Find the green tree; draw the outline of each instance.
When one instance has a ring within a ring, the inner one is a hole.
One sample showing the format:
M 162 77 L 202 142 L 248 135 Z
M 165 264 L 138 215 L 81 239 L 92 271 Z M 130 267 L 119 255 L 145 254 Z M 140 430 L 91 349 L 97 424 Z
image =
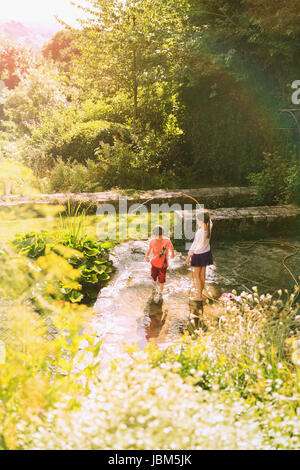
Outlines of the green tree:
M 67 90 L 62 81 L 61 78 L 56 70 L 43 65 L 36 68 L 31 69 L 23 80 L 12 90 L 6 90 L 4 93 L 4 109 L 5 117 L 16 124 L 18 129 L 23 132 L 28 130 L 28 123 L 32 123 L 37 120 L 42 109 L 53 106 L 65 104 Z
M 209 175 L 219 177 L 214 183 L 220 184 L 225 181 L 240 183 L 244 183 L 247 173 L 261 169 L 263 162 L 261 155 L 265 152 L 278 152 L 286 156 L 295 147 L 299 146 L 298 130 L 286 130 L 296 125 L 288 115 L 280 112 L 283 108 L 291 108 L 292 82 L 300 76 L 298 53 L 300 46 L 300 30 L 298 2 L 278 0 L 190 0 L 188 23 L 184 39 L 186 45 L 182 50 L 179 69 L 182 75 L 181 102 L 185 108 L 180 125 L 185 132 L 186 154 L 190 164 L 191 174 L 188 178 L 208 178 L 203 173 L 203 166 Z
M 195 38 L 199 49 L 208 56 L 213 58 L 214 62 L 222 65 L 235 74 L 239 79 L 252 81 L 253 87 L 257 92 L 266 93 L 273 93 L 274 102 L 280 100 L 281 104 L 291 96 L 290 83 L 299 76 L 300 70 L 298 55 L 300 44 L 300 17 L 298 0 L 190 0 L 191 4 L 190 22 L 201 30 L 201 40 L 199 35 Z
M 177 65 L 177 47 L 182 38 L 188 5 L 187 0 L 127 0 L 123 2 L 116 0 L 89 0 L 91 7 L 83 10 L 89 13 L 89 19 L 83 21 L 83 31 L 79 33 L 78 47 L 81 52 L 77 69 L 79 77 L 88 88 L 97 89 L 105 96 L 110 96 L 121 91 L 126 91 L 131 94 L 133 101 L 133 122 L 136 123 L 138 118 L 139 87 L 149 86 L 155 82 L 168 81 L 174 79 L 174 71 Z

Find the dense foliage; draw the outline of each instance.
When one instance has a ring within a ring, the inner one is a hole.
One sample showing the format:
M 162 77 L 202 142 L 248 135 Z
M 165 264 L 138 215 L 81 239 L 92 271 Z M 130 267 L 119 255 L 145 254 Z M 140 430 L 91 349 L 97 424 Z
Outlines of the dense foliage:
M 67 99 L 66 95 L 67 91 L 63 84 L 61 77 L 58 74 L 57 70 L 53 69 L 47 65 L 40 65 L 39 67 L 31 69 L 23 80 L 12 90 L 7 90 L 4 94 L 4 111 L 6 116 L 16 127 L 17 132 L 23 133 L 27 131 L 29 125 L 38 122 L 39 116 L 45 107 L 53 107 L 64 104 Z
M 0 388 L 0 449 L 227 449 L 297 449 L 299 445 L 299 372 L 297 368 L 299 357 L 290 350 L 295 329 L 299 329 L 299 317 L 294 306 L 295 295 L 289 296 L 279 292 L 279 298 L 259 296 L 255 287 L 252 294 L 242 293 L 235 302 L 219 308 L 219 322 L 210 326 L 205 334 L 199 330 L 185 336 L 169 350 L 161 351 L 152 344 L 142 353 L 137 346 L 129 348 L 112 365 L 103 369 L 101 365 L 101 346 L 91 325 L 92 312 L 83 306 L 60 302 L 43 294 L 40 301 L 47 305 L 48 317 L 37 316 L 30 300 L 37 283 L 41 284 L 57 275 L 57 259 L 50 253 L 45 256 L 42 269 L 38 270 L 27 258 L 21 256 L 12 265 L 13 253 L 0 256 L 1 267 L 0 290 L 1 303 L 0 336 L 6 346 L 6 362 L 1 365 Z M 61 274 L 70 276 L 72 269 L 67 263 L 59 266 Z
M 250 182 L 257 187 L 258 192 L 254 199 L 256 203 L 269 205 L 278 204 L 296 203 L 300 204 L 300 167 L 297 156 L 289 162 L 277 154 L 273 155 L 269 154 L 265 154 L 262 172 L 250 174 L 249 177 Z
M 46 291 L 56 298 L 74 303 L 78 303 L 82 302 L 88 304 L 96 300 L 98 294 L 101 287 L 108 281 L 113 270 L 112 263 L 109 259 L 109 251 L 113 244 L 97 242 L 91 238 L 78 236 L 74 233 L 61 233 L 52 235 L 43 231 L 40 233 L 28 233 L 24 235 L 17 235 L 13 242 L 19 253 L 28 256 L 29 258 L 37 260 L 37 265 L 41 268 L 47 267 L 47 255 L 50 260 L 56 261 L 59 266 L 67 261 L 74 270 L 74 277 L 70 276 L 66 277 L 62 274 L 45 284 Z
M 95 0 L 89 2 L 81 29 L 67 27 L 56 34 L 43 50 L 43 58 L 34 66 L 21 73 L 12 90 L 4 92 L 2 99 L 4 112 L 1 127 L 14 135 L 27 135 L 22 154 L 25 162 L 40 177 L 47 178 L 45 187 L 52 190 L 90 191 L 94 189 L 115 187 L 137 189 L 249 184 L 248 174 L 264 171 L 263 153 L 279 153 L 290 168 L 298 166 L 299 146 L 298 110 L 291 112 L 292 83 L 299 78 L 299 63 L 297 59 L 299 46 L 298 12 L 294 1 L 287 4 L 257 1 L 156 0 L 117 1 Z M 62 171 L 75 173 L 78 164 L 78 179 L 84 172 L 86 176 L 78 186 L 72 176 L 64 181 L 58 176 Z M 90 160 L 95 161 L 98 169 L 91 183 L 87 180 L 91 167 Z M 295 187 L 292 168 L 289 187 Z M 295 199 L 291 191 L 287 199 Z
M 100 191 L 103 189 L 102 184 L 101 171 L 98 164 L 92 160 L 88 160 L 83 164 L 71 162 L 70 160 L 64 161 L 60 158 L 50 171 L 50 177 L 47 179 L 43 188 L 46 193 L 57 193 L 61 192 L 80 193 L 87 192 L 91 193 Z
M 71 63 L 75 55 L 79 54 L 79 50 L 75 47 L 74 42 L 75 39 L 73 34 L 70 31 L 62 30 L 56 33 L 51 39 L 48 43 L 44 44 L 42 50 L 42 54 L 45 58 L 53 60 L 59 68 L 60 68 L 64 71 L 68 71 Z
M 84 339 L 97 356 L 97 348 L 94 335 L 83 335 L 83 328 L 93 313 L 85 306 L 61 302 L 41 293 L 39 286 L 55 276 L 71 276 L 72 269 L 67 263 L 56 266 L 59 257 L 55 260 L 46 254 L 48 266 L 43 269 L 38 269 L 26 257 L 19 257 L 16 261 L 15 254 L 7 250 L 1 251 L 0 262 L 3 275 L 0 282 L 0 342 L 5 344 L 5 357 L 1 357 L 0 394 L 0 448 L 4 450 L 24 448 L 25 443 L 18 435 L 19 431 L 26 429 L 29 423 L 37 423 L 45 412 L 50 410 L 64 393 L 76 396 L 81 390 L 84 394 L 85 387 L 93 375 L 93 369 L 88 363 L 75 373 L 74 369 L 78 363 L 78 346 Z M 46 320 L 36 313 L 36 308 L 31 299 L 34 295 L 35 304 L 38 302 L 48 313 Z M 78 379 L 83 373 L 88 373 L 85 377 L 85 384 L 81 385 Z M 72 406 L 76 406 L 75 400 Z

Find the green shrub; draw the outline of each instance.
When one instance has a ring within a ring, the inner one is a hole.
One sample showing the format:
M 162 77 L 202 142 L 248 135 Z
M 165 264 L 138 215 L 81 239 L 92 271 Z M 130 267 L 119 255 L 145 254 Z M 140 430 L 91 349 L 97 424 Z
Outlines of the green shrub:
M 261 204 L 271 205 L 283 203 L 300 202 L 300 168 L 298 163 L 291 162 L 281 157 L 278 153 L 272 154 L 268 153 L 264 153 L 264 157 L 263 168 L 261 172 L 250 174 L 248 178 L 251 184 L 257 187 L 257 196 L 255 196 L 255 202 Z
M 46 244 L 53 241 L 53 237 L 49 233 L 45 231 L 38 232 L 40 233 L 32 232 L 28 233 L 24 235 L 16 235 L 16 236 L 12 243 L 17 249 L 19 253 L 28 256 L 29 258 L 36 259 L 41 256 L 45 255 L 46 248 Z
M 85 163 L 90 159 L 95 161 L 95 151 L 99 146 L 101 142 L 113 145 L 116 139 L 130 141 L 130 133 L 124 126 L 106 121 L 97 121 L 81 122 L 81 121 L 75 106 L 71 105 L 64 110 L 60 108 L 52 111 L 46 110 L 41 114 L 39 122 L 30 126 L 31 136 L 28 141 L 28 162 L 31 166 L 36 164 L 34 160 L 31 156 L 31 149 L 39 149 L 55 159 L 59 156 L 65 161 L 70 160 Z
M 131 141 L 130 132 L 125 126 L 98 118 L 99 113 L 94 110 L 93 105 L 89 103 L 80 105 L 75 101 L 53 106 L 45 106 L 39 113 L 39 117 L 35 121 L 27 122 L 26 125 L 30 135 L 27 140 L 26 163 L 35 170 L 39 176 L 45 176 L 47 171 L 52 169 L 53 164 L 60 155 L 64 161 L 70 160 L 85 164 L 90 159 L 95 160 L 95 151 L 99 146 L 101 142 L 107 143 L 113 145 L 115 140 L 119 139 L 127 142 Z M 42 164 L 39 162 L 42 158 Z
M 112 97 L 105 99 L 99 100 L 97 96 L 94 100 L 87 100 L 82 103 L 81 118 L 82 122 L 96 121 L 101 120 L 128 125 L 131 123 L 132 115 L 132 101 L 131 96 L 124 93 L 118 93 Z
M 300 205 L 300 163 L 296 163 L 290 166 L 289 165 L 288 174 L 286 180 L 287 185 L 286 188 L 286 201 L 289 202 L 295 202 Z
M 69 159 L 80 163 L 84 163 L 90 159 L 95 160 L 95 151 L 101 142 L 111 145 L 113 145 L 116 138 L 127 142 L 130 138 L 129 133 L 127 129 L 120 125 L 115 125 L 105 121 L 89 121 L 91 122 L 77 123 L 64 137 L 64 141 L 62 145 L 60 145 L 48 150 L 55 156 L 61 156 L 64 160 Z
M 135 135 L 132 143 L 116 141 L 114 146 L 106 145 L 101 145 L 95 154 L 98 156 L 102 172 L 102 177 L 101 182 L 104 189 L 109 189 L 113 187 L 118 187 L 122 189 L 146 189 L 175 188 L 179 186 L 182 181 L 182 175 L 180 174 L 181 162 L 179 146 L 180 138 L 180 130 L 176 128 L 166 132 L 163 136 L 156 136 L 155 132 L 139 133 Z
M 23 80 L 19 83 L 17 87 L 12 90 L 6 91 L 4 95 L 4 112 L 6 117 L 16 124 L 18 130 L 22 133 L 27 132 L 32 124 L 38 124 L 39 115 L 45 107 L 65 106 L 67 102 L 66 94 L 67 90 L 63 82 L 56 69 L 43 65 L 36 68 L 31 69 Z
M 64 162 L 61 158 L 55 164 L 48 178 L 48 186 L 47 190 L 51 192 L 95 192 L 102 190 L 101 179 L 101 169 L 98 163 L 91 160 L 87 160 L 86 165 L 68 161 Z
M 146 181 L 149 177 L 149 172 L 151 172 L 152 168 L 147 167 L 147 161 L 138 153 L 138 149 L 134 147 L 134 145 L 116 141 L 115 146 L 103 145 L 96 151 L 102 172 L 102 183 L 104 189 L 110 189 L 113 187 L 119 187 L 123 189 L 134 188 L 138 189 L 146 187 Z
M 6 132 L 0 132 L 0 153 L 1 159 L 8 159 L 15 162 L 22 162 L 24 156 L 24 152 L 25 148 L 24 139 L 17 139 L 14 133 Z
M 182 86 L 180 93 L 181 118 L 180 123 L 185 135 L 185 143 L 184 150 L 186 161 L 185 167 L 189 170 L 186 175 L 193 187 L 212 185 L 238 185 L 245 184 L 247 176 L 250 172 L 255 172 L 261 169 L 261 161 L 260 156 L 265 148 L 269 148 L 270 142 L 274 137 L 274 124 L 268 117 L 263 107 L 248 91 L 248 86 L 244 89 L 232 74 L 217 65 L 201 59 L 202 64 L 194 75 L 191 81 L 191 86 Z
M 17 235 L 12 243 L 17 249 L 19 253 L 27 256 L 38 261 L 39 268 L 44 269 L 46 254 L 55 264 L 55 258 L 59 263 L 61 257 L 67 261 L 74 270 L 75 276 L 72 278 L 61 275 L 54 279 L 50 280 L 46 290 L 55 298 L 75 303 L 80 303 L 91 304 L 97 297 L 100 290 L 110 278 L 113 269 L 113 265 L 109 258 L 109 251 L 113 245 L 109 243 L 98 242 L 90 238 L 78 236 L 74 233 L 57 234 L 51 235 L 46 232 L 36 233 L 32 232 L 24 235 Z
M 80 359 L 78 352 L 78 346 L 83 340 L 93 357 L 97 357 L 99 346 L 94 335 L 81 334 L 92 318 L 93 312 L 84 305 L 72 305 L 68 303 L 52 305 L 51 328 L 56 330 L 57 335 L 50 335 L 50 318 L 46 320 L 36 313 L 27 297 L 26 303 L 22 297 L 13 299 L 12 303 L 6 307 L 3 314 L 3 307 L 0 318 L 0 339 L 5 345 L 6 361 L 1 363 L 0 386 L 0 450 L 19 450 L 24 448 L 24 431 L 29 429 L 33 424 L 38 422 L 42 424 L 41 418 L 43 414 L 53 408 L 64 395 L 70 395 L 69 406 L 74 409 L 80 405 L 76 400 L 80 393 L 85 394 L 89 388 L 89 382 L 95 374 L 95 364 L 85 360 L 78 371 L 78 363 Z M 14 284 L 20 284 L 23 279 L 18 265 L 14 263 L 8 267 L 13 273 Z M 32 274 L 27 270 L 25 279 Z M 22 296 L 26 290 L 22 283 Z
M 67 234 L 61 240 L 62 245 L 69 247 L 77 252 L 81 253 L 81 256 L 74 256 L 68 259 L 69 264 L 80 272 L 80 277 L 77 279 L 80 285 L 80 289 L 73 289 L 66 286 L 62 286 L 66 299 L 72 302 L 82 302 L 89 304 L 96 300 L 101 287 L 103 287 L 110 278 L 113 270 L 113 264 L 109 259 L 109 251 L 114 246 L 110 243 L 98 242 L 91 238 L 84 238 L 77 240 L 74 236 Z
M 31 169 L 26 166 L 8 159 L 0 159 L 0 195 L 12 195 L 10 194 L 19 195 L 31 195 L 37 193 L 37 181 Z
M 102 142 L 95 152 L 96 162 L 88 159 L 85 164 L 74 162 L 71 158 L 65 161 L 60 157 L 47 176 L 48 186 L 47 190 L 51 192 L 92 192 L 109 189 L 116 187 L 123 189 L 140 189 L 173 188 L 180 187 L 182 180 L 180 173 L 180 161 L 178 157 L 178 136 L 166 135 L 158 137 L 153 133 L 135 135 L 131 143 L 116 138 L 113 145 Z
M 171 113 L 162 104 L 153 120 L 158 122 L 155 131 L 145 122 L 141 121 L 134 131 L 120 123 L 130 124 L 131 112 L 127 95 L 122 94 L 115 98 L 97 101 L 88 100 L 82 103 L 75 101 L 52 107 L 46 107 L 40 112 L 38 121 L 27 125 L 30 135 L 27 142 L 26 162 L 40 178 L 48 178 L 50 191 L 95 191 L 102 187 L 106 189 L 113 187 L 143 189 L 180 186 L 182 179 L 182 167 L 183 163 L 181 147 L 182 132 L 178 126 L 175 109 Z M 99 161 L 99 170 L 88 161 Z M 176 107 L 172 100 L 171 110 Z M 149 104 L 146 112 L 150 113 Z M 74 166 L 74 161 L 81 165 Z M 56 164 L 58 157 L 60 161 Z

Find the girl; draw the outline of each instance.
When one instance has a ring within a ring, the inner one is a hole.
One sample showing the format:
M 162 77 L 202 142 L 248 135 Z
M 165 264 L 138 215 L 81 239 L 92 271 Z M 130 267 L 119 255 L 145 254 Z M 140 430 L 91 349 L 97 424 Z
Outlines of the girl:
M 206 266 L 213 264 L 213 259 L 210 247 L 210 242 L 212 227 L 212 223 L 208 210 L 197 214 L 197 219 L 198 229 L 195 235 L 195 238 L 187 257 L 185 264 L 190 264 L 190 261 L 194 272 L 194 277 L 196 285 L 197 293 L 196 297 L 190 300 L 201 302 L 203 301 L 203 290 L 205 285 L 206 275 Z

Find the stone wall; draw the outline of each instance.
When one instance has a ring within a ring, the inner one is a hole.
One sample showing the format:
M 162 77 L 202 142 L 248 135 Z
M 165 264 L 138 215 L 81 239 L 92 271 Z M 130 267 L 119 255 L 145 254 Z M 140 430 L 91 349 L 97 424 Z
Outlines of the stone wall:
M 221 239 L 247 238 L 251 239 L 269 236 L 294 237 L 300 233 L 300 209 L 293 206 L 252 207 L 251 202 L 256 192 L 255 188 L 243 187 L 234 187 L 230 188 L 207 188 L 171 191 L 165 191 L 161 190 L 141 192 L 113 192 L 70 194 L 62 194 L 40 195 L 34 198 L 11 196 L 0 198 L 0 207 L 7 209 L 12 206 L 27 206 L 33 208 L 43 204 L 60 205 L 69 205 L 76 207 L 79 203 L 88 213 L 95 214 L 97 207 L 103 204 L 113 204 L 117 211 L 119 207 L 119 197 L 126 197 L 128 207 L 134 204 L 145 204 L 149 211 L 152 204 L 158 205 L 163 204 L 179 204 L 183 210 L 185 204 L 192 204 L 191 200 L 186 197 L 179 197 L 179 193 L 185 193 L 195 198 L 210 211 L 214 222 L 214 239 Z M 194 218 L 196 214 L 191 210 L 186 210 L 185 214 Z M 182 217 L 182 210 L 177 210 L 177 214 Z
M 218 240 L 227 239 L 238 239 L 242 237 L 245 239 L 253 239 L 264 238 L 267 236 L 273 236 L 285 238 L 286 237 L 300 237 L 300 208 L 290 205 L 288 206 L 274 206 L 231 208 L 226 208 L 211 210 L 210 212 L 214 227 L 214 239 Z M 185 211 L 185 217 L 192 217 L 195 230 L 196 224 L 195 211 Z M 183 217 L 183 211 L 176 211 L 177 215 Z
M 69 200 L 71 206 L 76 206 L 80 203 L 82 208 L 88 209 L 88 213 L 95 213 L 97 206 L 101 204 L 113 204 L 118 211 L 119 197 L 127 197 L 128 205 L 145 203 L 150 199 L 154 199 L 147 204 L 149 208 L 151 203 L 160 204 L 167 203 L 171 205 L 175 203 L 186 204 L 192 204 L 191 200 L 185 197 L 179 197 L 178 193 L 185 193 L 197 199 L 199 203 L 210 209 L 221 207 L 241 207 L 250 205 L 254 195 L 256 194 L 256 189 L 252 187 L 231 187 L 225 188 L 219 187 L 217 188 L 209 188 L 177 190 L 168 191 L 164 190 L 159 190 L 140 192 L 125 191 L 119 192 L 112 191 L 108 192 L 73 194 L 61 194 L 39 195 L 33 198 L 28 197 L 10 196 L 0 198 L 0 206 L 5 207 L 13 205 L 52 204 L 67 205 Z

